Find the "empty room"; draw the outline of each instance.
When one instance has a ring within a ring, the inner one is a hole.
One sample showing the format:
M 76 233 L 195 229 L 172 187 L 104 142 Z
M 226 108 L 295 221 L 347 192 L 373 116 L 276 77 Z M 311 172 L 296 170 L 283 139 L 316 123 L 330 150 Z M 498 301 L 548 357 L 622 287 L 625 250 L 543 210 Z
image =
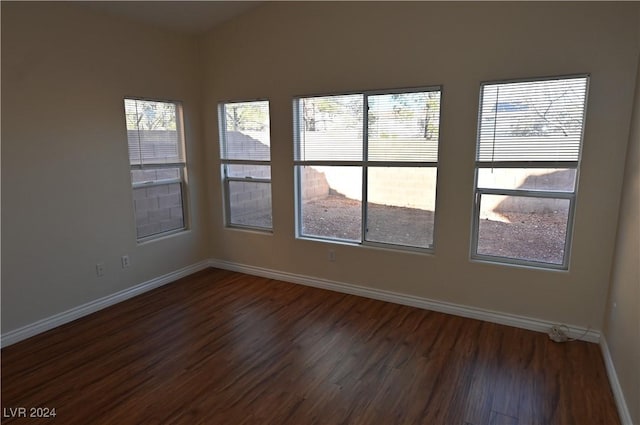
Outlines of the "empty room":
M 640 2 L 429 2 L 341 1 L 61 2 L 1 1 L 1 390 L 2 424 L 427 424 L 431 425 L 640 424 Z

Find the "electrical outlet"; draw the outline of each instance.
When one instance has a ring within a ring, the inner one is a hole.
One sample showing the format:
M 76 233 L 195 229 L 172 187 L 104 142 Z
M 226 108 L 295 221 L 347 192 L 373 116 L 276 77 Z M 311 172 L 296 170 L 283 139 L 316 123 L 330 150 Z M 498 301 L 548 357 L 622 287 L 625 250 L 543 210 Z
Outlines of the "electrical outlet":
M 121 260 L 122 268 L 126 268 L 129 267 L 130 263 L 130 261 L 128 255 L 125 255 L 121 257 Z
M 104 263 L 97 263 L 95 267 L 96 271 L 96 276 L 98 277 L 102 277 L 104 274 Z
M 335 262 L 336 260 L 336 255 L 334 250 L 328 250 L 328 261 L 331 262 Z

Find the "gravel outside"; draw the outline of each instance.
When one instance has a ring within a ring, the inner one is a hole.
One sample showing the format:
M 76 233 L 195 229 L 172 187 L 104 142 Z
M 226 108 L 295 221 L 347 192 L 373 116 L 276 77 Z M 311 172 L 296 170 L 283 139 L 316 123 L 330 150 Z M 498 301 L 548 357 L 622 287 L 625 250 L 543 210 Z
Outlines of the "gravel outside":
M 480 219 L 478 241 L 478 254 L 555 264 L 563 264 L 567 218 L 567 214 L 562 212 L 528 213 L 502 212 L 489 219 Z M 434 215 L 432 211 L 375 204 L 370 204 L 368 211 L 368 241 L 427 248 L 433 243 L 433 231 Z M 360 242 L 362 233 L 361 202 L 338 195 L 330 195 L 325 198 L 304 202 L 302 206 L 303 212 L 302 234 L 306 235 Z M 261 214 L 237 220 L 235 224 L 266 227 L 271 227 L 271 214 Z
M 537 213 L 519 213 L 508 212 L 500 214 L 500 219 L 480 219 L 479 234 L 478 254 L 497 256 L 556 264 L 562 264 L 563 260 L 567 218 L 566 213 L 559 212 Z M 370 204 L 368 212 L 369 223 L 368 240 L 424 247 L 428 247 L 432 242 L 433 212 L 417 209 Z M 331 238 L 360 241 L 362 232 L 361 217 L 361 202 L 336 195 L 331 195 L 325 198 L 303 202 L 303 234 Z

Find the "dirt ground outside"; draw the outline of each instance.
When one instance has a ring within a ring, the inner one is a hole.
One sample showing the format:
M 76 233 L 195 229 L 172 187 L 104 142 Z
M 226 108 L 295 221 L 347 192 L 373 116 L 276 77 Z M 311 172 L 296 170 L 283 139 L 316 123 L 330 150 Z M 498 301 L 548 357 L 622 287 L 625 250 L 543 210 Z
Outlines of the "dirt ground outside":
M 556 264 L 563 264 L 567 216 L 561 212 L 527 213 L 503 212 L 500 220 L 481 219 L 479 226 L 478 247 L 479 254 Z M 368 229 L 367 240 L 428 248 L 433 241 L 433 229 L 434 215 L 432 211 L 375 204 L 370 204 L 368 211 Z M 303 235 L 342 239 L 360 242 L 362 233 L 361 202 L 337 195 L 330 195 L 324 198 L 304 202 L 302 206 L 303 213 L 302 230 Z
M 478 254 L 554 264 L 563 264 L 567 217 L 566 212 L 527 213 L 503 212 L 488 219 L 481 219 L 479 225 Z M 434 215 L 433 211 L 376 204 L 369 204 L 367 241 L 426 248 L 433 244 Z M 302 203 L 302 235 L 358 242 L 362 240 L 362 223 L 361 202 L 338 195 L 331 195 Z M 244 217 L 233 224 L 267 227 L 271 226 L 271 212 Z

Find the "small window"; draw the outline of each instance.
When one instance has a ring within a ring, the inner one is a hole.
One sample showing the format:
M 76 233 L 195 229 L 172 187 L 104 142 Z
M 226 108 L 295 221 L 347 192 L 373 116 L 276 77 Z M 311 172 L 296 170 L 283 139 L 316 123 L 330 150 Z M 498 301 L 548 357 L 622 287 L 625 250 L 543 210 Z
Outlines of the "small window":
M 538 80 L 482 84 L 481 91 L 475 179 L 475 204 L 471 258 L 551 268 L 568 269 L 568 264 L 586 105 L 588 76 L 578 76 Z
M 186 169 L 183 136 L 182 111 L 181 105 L 177 102 L 124 99 L 129 156 L 134 203 L 137 240 L 140 241 L 185 229 L 185 206 L 184 197 Z
M 272 230 L 272 213 L 269 106 L 268 101 L 251 101 L 226 103 L 219 105 L 219 117 L 222 178 L 225 201 L 225 218 L 227 226 L 249 228 L 260 230 Z
M 440 114 L 440 88 L 428 88 L 299 98 L 294 101 L 295 126 L 294 131 L 294 160 L 297 196 L 297 236 L 302 237 L 380 246 L 430 250 L 433 246 L 433 239 Z

